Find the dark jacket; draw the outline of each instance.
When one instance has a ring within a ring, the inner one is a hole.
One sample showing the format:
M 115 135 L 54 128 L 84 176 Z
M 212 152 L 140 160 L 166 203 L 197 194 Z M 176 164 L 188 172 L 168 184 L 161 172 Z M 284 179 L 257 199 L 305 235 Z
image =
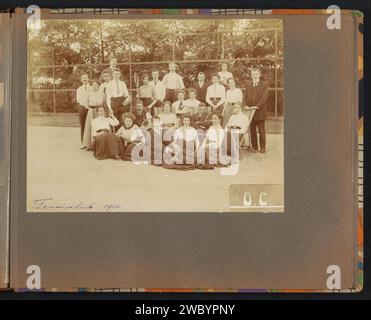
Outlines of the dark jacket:
M 139 125 L 137 126 L 141 127 L 143 123 L 146 119 L 146 111 L 143 110 L 140 114 L 135 110 L 133 113 L 135 115 L 136 119 L 135 118 L 134 124 Z
M 200 101 L 201 102 L 206 103 L 206 97 L 207 89 L 209 85 L 206 81 L 204 83 L 202 88 L 201 89 L 199 85 L 197 80 L 192 87 L 196 92 L 196 99 Z
M 197 114 L 193 116 L 191 122 L 191 126 L 192 126 L 197 129 L 207 130 L 211 125 L 212 123 L 211 119 L 212 117 L 212 113 L 205 113 L 201 115 L 199 114 Z
M 263 81 L 259 81 L 256 87 L 253 87 L 252 81 L 249 81 L 246 87 L 245 96 L 245 104 L 249 107 L 256 106 L 259 108 L 255 112 L 253 120 L 265 120 L 267 117 L 267 111 L 268 89 L 268 83 Z

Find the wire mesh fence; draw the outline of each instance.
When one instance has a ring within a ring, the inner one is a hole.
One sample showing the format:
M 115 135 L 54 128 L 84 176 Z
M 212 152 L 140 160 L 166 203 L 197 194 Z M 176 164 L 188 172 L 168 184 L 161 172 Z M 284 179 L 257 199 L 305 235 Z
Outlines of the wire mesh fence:
M 80 84 L 80 74 L 87 73 L 93 79 L 99 79 L 102 71 L 109 66 L 108 60 L 112 52 L 114 52 L 125 81 L 132 95 L 137 95 L 133 78 L 134 73 L 140 74 L 149 73 L 154 68 L 160 71 L 160 78 L 168 71 L 168 61 L 175 61 L 179 67 L 177 71 L 183 78 L 186 87 L 191 87 L 196 80 L 198 72 L 203 71 L 209 80 L 213 74 L 220 70 L 221 64 L 225 62 L 229 65 L 229 69 L 233 74 L 238 86 L 243 90 L 249 77 L 249 68 L 258 67 L 262 70 L 263 78 L 269 82 L 269 91 L 268 110 L 271 117 L 278 118 L 283 116 L 283 36 L 281 27 L 253 27 L 246 30 L 234 31 L 228 30 L 208 32 L 182 32 L 169 36 L 169 34 L 152 39 L 156 34 L 146 42 L 141 39 L 128 40 L 117 43 L 116 38 L 112 38 L 112 30 L 98 22 L 98 27 L 88 34 L 95 39 L 84 39 L 84 44 L 71 41 L 68 46 L 58 43 L 50 43 L 44 48 L 38 47 L 35 38 L 29 38 L 28 63 L 28 112 L 57 113 L 66 113 L 75 112 L 76 98 L 76 90 Z M 72 46 L 78 46 L 78 50 Z

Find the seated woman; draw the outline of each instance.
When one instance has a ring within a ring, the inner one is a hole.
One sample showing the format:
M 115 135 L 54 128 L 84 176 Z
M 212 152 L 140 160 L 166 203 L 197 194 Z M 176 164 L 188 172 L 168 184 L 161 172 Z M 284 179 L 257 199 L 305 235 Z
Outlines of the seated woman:
M 161 120 L 158 115 L 154 115 L 151 119 L 146 120 L 144 126 L 143 126 L 145 137 L 146 154 L 144 156 L 145 160 L 149 163 L 154 165 L 161 166 L 163 162 L 163 158 L 162 157 L 164 145 L 163 140 L 163 131 Z
M 104 93 L 99 90 L 99 83 L 96 81 L 92 81 L 91 85 L 93 90 L 89 92 L 87 97 L 88 103 L 88 111 L 86 119 L 83 140 L 83 146 L 87 149 L 85 150 L 91 151 L 92 136 L 93 138 L 91 127 L 92 121 L 97 115 L 97 107 L 104 106 L 105 98 Z
M 223 124 L 224 128 L 227 124 L 232 114 L 233 109 L 236 104 L 242 104 L 243 98 L 242 90 L 236 87 L 236 83 L 234 79 L 230 78 L 227 83 L 229 88 L 226 93 L 226 95 L 223 112 L 223 116 L 224 120 Z
M 208 168 L 211 166 L 215 166 L 220 167 L 229 164 L 230 157 L 227 156 L 227 137 L 226 130 L 221 126 L 222 118 L 220 114 L 215 112 L 216 113 L 212 113 L 211 120 L 212 124 L 207 131 L 205 139 L 199 150 L 199 159 L 198 168 L 203 169 L 203 167 Z
M 154 105 L 155 105 L 157 101 L 157 97 L 156 93 L 155 88 L 151 83 L 150 85 L 149 76 L 145 73 L 142 77 L 142 79 L 143 85 L 139 87 L 138 92 L 138 98 L 140 98 L 143 104 L 144 109 L 148 112 L 153 116 L 154 114 Z
M 241 143 L 240 142 L 244 135 L 247 131 L 249 127 L 250 123 L 250 119 L 246 114 L 242 112 L 241 105 L 240 103 L 235 103 L 234 108 L 233 106 L 232 114 L 225 128 L 227 132 L 228 130 L 228 153 L 230 156 L 231 152 L 232 141 L 231 138 L 232 138 L 231 133 L 233 132 L 237 134 L 238 134 L 238 141 L 236 136 L 235 142 Z
M 178 125 L 178 118 L 177 118 L 175 113 L 173 112 L 172 111 L 172 106 L 170 101 L 165 101 L 163 104 L 163 113 L 162 111 L 159 115 L 160 120 L 161 118 L 162 126 L 165 128 L 170 128 L 177 127 Z
M 139 159 L 132 159 L 132 152 L 135 147 L 144 148 L 145 138 L 140 128 L 134 123 L 135 119 L 135 115 L 129 112 L 122 114 L 123 124 L 116 133 L 117 137 L 121 138 L 123 149 L 123 160 L 132 161 L 139 161 Z
M 183 102 L 185 103 L 187 113 L 193 116 L 199 113 L 199 106 L 201 102 L 200 101 L 196 99 L 196 91 L 192 88 L 191 87 L 188 91 L 189 98 Z
M 163 130 L 163 139 L 165 144 L 169 144 L 171 141 L 172 137 L 174 134 L 175 130 L 179 125 L 179 120 L 175 113 L 172 110 L 172 106 L 170 102 L 171 101 L 165 101 L 163 104 L 163 112 L 159 114 L 159 118 L 160 118 Z
M 93 139 L 92 146 L 92 150 L 96 159 L 101 160 L 111 158 L 118 159 L 122 159 L 123 150 L 122 145 L 119 138 L 113 133 L 111 128 L 119 124 L 119 122 L 112 113 L 106 118 L 105 112 L 105 108 L 101 106 L 97 108 L 97 118 L 92 120 L 92 133 Z
M 182 126 L 176 129 L 174 134 L 172 143 L 168 145 L 165 149 L 164 156 L 164 161 L 163 165 L 165 168 L 172 169 L 187 170 L 196 168 L 197 156 L 197 151 L 199 147 L 199 141 L 198 134 L 195 128 L 191 127 L 191 116 L 187 114 L 184 114 L 181 119 Z

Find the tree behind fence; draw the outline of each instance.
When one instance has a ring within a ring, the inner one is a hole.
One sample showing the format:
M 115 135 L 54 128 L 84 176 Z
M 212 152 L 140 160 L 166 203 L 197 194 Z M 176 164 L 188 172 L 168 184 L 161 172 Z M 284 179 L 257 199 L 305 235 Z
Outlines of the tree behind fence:
M 260 67 L 263 73 L 263 78 L 269 82 L 270 88 L 269 108 L 271 115 L 279 116 L 283 115 L 283 42 L 282 25 L 280 20 L 244 20 L 230 19 L 221 21 L 212 19 L 208 20 L 165 20 L 151 19 L 149 20 L 54 20 L 44 21 L 41 31 L 33 31 L 29 33 L 28 52 L 28 110 L 40 112 L 75 112 L 75 91 L 80 84 L 80 74 L 88 73 L 91 79 L 98 79 L 102 70 L 108 66 L 109 56 L 114 55 L 117 59 L 125 81 L 134 96 L 135 94 L 133 76 L 135 72 L 142 74 L 156 68 L 160 70 L 161 78 L 167 71 L 167 61 L 178 61 L 178 72 L 183 76 L 186 87 L 190 87 L 196 79 L 198 72 L 203 71 L 210 80 L 212 74 L 220 70 L 221 62 L 228 62 L 230 71 L 234 74 L 238 86 L 243 89 L 249 77 L 249 68 Z

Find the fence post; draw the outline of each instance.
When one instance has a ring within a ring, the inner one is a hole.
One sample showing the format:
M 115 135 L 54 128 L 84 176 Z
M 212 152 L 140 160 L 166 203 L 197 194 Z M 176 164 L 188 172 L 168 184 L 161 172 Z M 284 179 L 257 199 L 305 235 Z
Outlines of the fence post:
M 92 78 L 92 59 L 91 46 L 91 42 L 89 42 L 89 77 L 90 81 L 94 80 Z
M 172 37 L 173 42 L 172 43 L 172 60 L 175 61 L 175 39 L 176 38 Z
M 277 67 L 278 59 L 278 43 L 277 28 L 275 31 L 275 118 L 279 117 L 278 116 L 278 78 L 278 71 Z
M 132 86 L 132 52 L 131 43 L 129 43 L 129 91 L 132 98 L 130 104 L 130 111 L 134 110 L 133 109 L 133 99 L 134 101 Z
M 55 75 L 55 49 L 53 46 L 52 55 L 52 68 L 53 86 L 53 113 L 56 113 L 56 92 Z
M 224 34 L 222 31 L 221 36 L 221 44 L 222 50 L 221 55 L 221 59 L 224 59 L 225 52 L 224 41 Z

